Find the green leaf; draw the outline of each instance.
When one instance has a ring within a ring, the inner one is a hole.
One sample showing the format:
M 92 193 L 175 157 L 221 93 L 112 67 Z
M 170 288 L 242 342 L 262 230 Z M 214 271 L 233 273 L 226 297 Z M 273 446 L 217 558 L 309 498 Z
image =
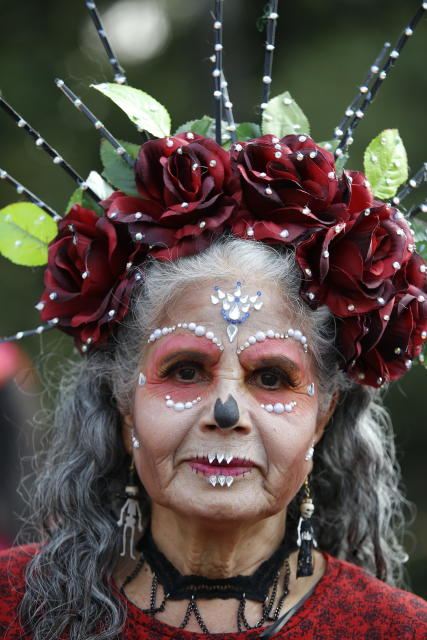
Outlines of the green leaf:
M 192 132 L 215 140 L 216 136 L 215 131 L 215 120 L 211 117 L 206 115 L 197 120 L 191 120 L 178 127 L 174 135 L 187 132 Z M 228 149 L 231 145 L 231 138 L 230 134 L 227 130 L 227 122 L 222 120 L 222 148 Z
M 416 250 L 427 263 L 427 224 L 425 221 L 418 218 L 411 218 L 411 227 L 414 233 L 414 237 L 416 245 Z
M 101 215 L 103 210 L 87 193 L 86 191 L 78 187 L 72 194 L 67 204 L 64 214 L 66 215 L 74 204 L 78 204 L 87 209 L 91 209 L 92 210 L 99 215 Z
M 74 204 L 78 204 L 87 209 L 91 209 L 100 216 L 104 210 L 96 203 L 87 192 L 81 188 L 77 188 L 72 194 L 67 204 L 65 215 L 69 212 L 71 208 Z M 95 193 L 101 200 L 108 198 L 113 191 L 112 187 L 104 180 L 100 174 L 92 170 L 86 180 L 86 183 Z
M 301 109 L 293 99 L 287 91 L 269 100 L 266 109 L 263 109 L 261 130 L 263 134 L 271 134 L 280 138 L 286 135 L 293 134 L 309 134 L 310 129 L 308 120 Z
M 205 137 L 215 137 L 215 122 L 213 118 L 205 115 L 201 118 L 196 120 L 192 120 L 185 123 L 178 127 L 174 134 L 175 135 L 182 133 L 188 132 L 192 132 L 201 135 Z
M 237 140 L 245 142 L 254 138 L 257 138 L 261 136 L 261 129 L 259 125 L 255 123 L 249 122 L 244 122 L 237 125 L 236 130 Z
M 83 200 L 86 195 L 82 188 L 77 188 L 71 195 L 66 206 L 64 214 L 65 216 L 69 212 L 71 208 L 74 204 L 78 204 L 86 208 L 90 208 L 90 206 L 86 206 L 90 203 L 86 202 L 84 204 Z
M 387 200 L 391 198 L 396 194 L 398 187 L 408 179 L 408 165 L 406 151 L 400 137 L 397 129 L 386 129 L 370 142 L 364 153 L 364 168 L 365 174 L 370 183 L 373 194 L 377 197 L 383 200 Z
M 335 169 L 338 176 L 342 173 L 349 158 L 349 154 L 343 152 L 335 161 Z M 339 143 L 339 140 L 330 140 L 326 141 L 317 142 L 317 145 L 323 148 L 332 153 L 335 153 Z
M 164 106 L 148 94 L 138 89 L 125 85 L 110 83 L 102 83 L 96 85 L 92 84 L 91 87 L 99 91 L 109 98 L 123 110 L 129 118 L 137 127 L 146 131 L 156 137 L 164 137 L 170 135 L 171 125 L 171 121 L 169 113 Z
M 140 197 L 136 188 L 134 171 L 121 156 L 117 154 L 112 146 L 106 139 L 101 140 L 100 154 L 104 169 L 102 174 L 105 179 L 117 189 L 131 196 Z M 119 141 L 120 143 L 133 158 L 136 158 L 140 147 L 137 145 L 129 143 L 123 141 Z
M 224 133 L 222 135 L 223 140 L 221 146 L 223 149 L 228 150 L 230 149 L 232 142 L 230 134 L 227 132 Z M 226 136 L 226 138 L 224 141 L 224 136 Z
M 335 159 L 335 167 L 336 173 L 339 177 L 341 175 L 349 158 L 349 154 L 344 153 Z
M 419 218 L 411 218 L 411 228 L 414 233 L 414 237 L 416 245 L 416 250 L 427 263 L 427 222 Z M 419 361 L 423 366 L 427 368 L 427 340 L 419 357 Z
M 55 221 L 42 209 L 33 203 L 21 202 L 6 206 L 0 212 L 0 253 L 13 262 L 17 264 L 28 266 L 38 266 L 47 263 L 47 251 L 49 242 L 57 235 L 58 230 Z

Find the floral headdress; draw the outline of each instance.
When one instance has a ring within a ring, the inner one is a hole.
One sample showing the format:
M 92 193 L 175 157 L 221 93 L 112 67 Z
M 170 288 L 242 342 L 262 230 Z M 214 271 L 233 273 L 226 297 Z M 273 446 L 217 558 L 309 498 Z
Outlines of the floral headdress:
M 423 204 L 406 212 L 401 205 L 403 198 L 425 178 L 425 165 L 409 182 L 405 149 L 396 130 L 385 130 L 371 142 L 365 153 L 365 174 L 345 169 L 353 132 L 426 9 L 424 1 L 392 51 L 384 47 L 330 142 L 316 143 L 309 136 L 308 120 L 288 92 L 269 99 L 278 0 L 268 4 L 261 125 L 251 123 L 235 124 L 222 64 L 222 0 L 214 1 L 214 77 L 215 120 L 206 116 L 186 124 L 171 135 L 169 114 L 161 104 L 143 92 L 130 87 L 105 35 L 94 2 L 86 2 L 115 71 L 115 83 L 94 86 L 121 107 L 148 139 L 140 146 L 118 141 L 61 79 L 56 84 L 102 135 L 101 155 L 104 166 L 103 177 L 93 171 L 84 182 L 56 151 L 1 97 L 0 104 L 79 185 L 62 218 L 3 170 L 0 174 L 32 202 L 13 204 L 0 211 L 0 252 L 18 264 L 43 264 L 47 258 L 44 291 L 37 307 L 45 324 L 2 340 L 18 339 L 55 326 L 72 335 L 81 351 L 103 346 L 127 312 L 133 287 L 142 278 L 147 258 L 166 261 L 199 253 L 225 232 L 244 239 L 293 248 L 302 275 L 301 298 L 313 309 L 326 304 L 336 319 L 338 348 L 343 358 L 343 368 L 359 383 L 378 387 L 405 374 L 415 358 L 423 359 L 422 350 L 427 338 L 427 266 L 421 254 L 427 245 L 416 246 L 417 238 L 425 236 L 425 222 L 413 217 L 425 208 Z

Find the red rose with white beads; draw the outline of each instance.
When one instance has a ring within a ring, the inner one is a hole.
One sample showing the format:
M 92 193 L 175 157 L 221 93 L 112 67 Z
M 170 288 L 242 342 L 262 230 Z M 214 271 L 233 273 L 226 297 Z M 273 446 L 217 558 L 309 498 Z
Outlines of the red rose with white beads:
M 405 268 L 414 250 L 414 241 L 412 231 L 400 212 L 384 203 L 374 202 L 372 207 L 363 211 L 346 222 L 340 222 L 332 227 L 318 230 L 299 243 L 296 248 L 296 259 L 304 275 L 304 280 L 301 291 L 302 296 L 313 308 L 325 303 L 335 315 L 341 318 L 371 311 L 385 306 L 397 293 L 405 291 L 408 286 Z
M 306 135 L 298 136 L 290 135 L 280 139 L 271 135 L 267 135 L 246 143 L 236 143 L 231 150 L 232 163 L 240 174 L 243 197 L 241 209 L 233 224 L 233 231 L 241 237 L 249 237 L 270 242 L 293 243 L 315 228 L 330 227 L 339 222 L 347 222 L 355 212 L 370 206 L 372 202 L 372 195 L 362 175 L 355 172 L 344 173 L 340 178 L 336 175 L 333 154 L 318 145 Z
M 107 218 L 98 216 L 92 211 L 75 204 L 70 211 L 58 224 L 58 234 L 49 246 L 48 255 L 48 264 L 44 277 L 45 290 L 38 305 L 43 321 L 51 323 L 75 337 L 77 345 L 85 351 L 91 343 L 104 344 L 115 326 L 115 322 L 120 321 L 127 313 L 130 294 L 139 273 L 131 270 L 132 262 L 139 263 L 145 258 L 144 248 L 135 245 L 126 227 Z
M 419 356 L 427 337 L 427 267 L 420 255 L 414 253 L 402 269 L 407 285 L 406 290 L 398 294 L 380 309 L 366 314 L 359 314 L 337 322 L 337 346 L 344 359 L 344 368 L 359 382 L 377 387 L 398 378 L 406 372 L 411 365 L 413 359 Z
M 107 215 L 127 224 L 134 240 L 150 245 L 150 255 L 159 259 L 169 260 L 184 255 L 195 254 L 210 245 L 212 236 L 223 231 L 240 200 L 240 190 L 237 176 L 230 166 L 229 154 L 211 139 L 192 133 L 188 133 L 158 140 L 151 140 L 142 145 L 135 167 L 136 183 L 141 198 L 130 197 L 120 192 L 113 193 L 103 204 L 107 211 Z

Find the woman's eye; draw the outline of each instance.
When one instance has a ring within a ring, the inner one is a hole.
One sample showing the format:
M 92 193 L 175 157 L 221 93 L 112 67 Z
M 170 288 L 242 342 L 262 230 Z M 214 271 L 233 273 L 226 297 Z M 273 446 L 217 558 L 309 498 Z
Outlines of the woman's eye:
M 183 367 L 176 370 L 175 373 L 176 376 L 179 380 L 187 382 L 189 381 L 193 381 L 196 379 L 198 372 L 196 368 L 194 367 Z
M 169 379 L 184 383 L 195 383 L 203 381 L 207 379 L 208 375 L 207 371 L 204 365 L 195 361 L 177 361 L 177 362 L 164 366 L 160 365 L 159 373 L 160 379 Z
M 267 388 L 279 388 L 281 381 L 280 377 L 278 374 L 271 372 L 262 372 L 258 374 L 261 385 Z
M 170 377 L 179 382 L 184 383 L 197 383 L 206 380 L 206 373 L 203 366 L 197 363 L 178 363 L 171 367 L 166 373 L 166 377 Z
M 269 370 L 262 370 L 254 372 L 252 378 L 255 384 L 265 389 L 274 390 L 282 388 L 290 387 L 294 387 L 295 385 L 283 371 L 276 371 L 271 369 Z

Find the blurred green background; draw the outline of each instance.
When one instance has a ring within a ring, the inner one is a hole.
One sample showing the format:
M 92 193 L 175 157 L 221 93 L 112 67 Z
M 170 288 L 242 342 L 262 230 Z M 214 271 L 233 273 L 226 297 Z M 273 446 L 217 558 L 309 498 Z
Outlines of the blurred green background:
M 52 83 L 54 77 L 62 77 L 117 137 L 138 143 L 139 135 L 119 109 L 88 86 L 91 82 L 112 81 L 112 72 L 82 0 L 0 0 L 0 88 L 5 98 L 85 177 L 91 169 L 100 170 L 98 134 Z M 271 96 L 288 89 L 308 116 L 315 140 L 328 140 L 385 40 L 394 44 L 419 5 L 419 0 L 336 0 L 281 2 Z M 188 120 L 213 112 L 211 78 L 212 31 L 209 0 L 100 0 L 97 4 L 130 84 L 145 90 L 169 108 L 174 128 Z M 427 88 L 426 59 L 427 21 L 425 16 L 359 127 L 348 168 L 361 169 L 364 148 L 383 128 L 398 128 L 406 146 L 412 175 L 425 160 L 425 123 Z M 413 590 L 427 598 L 427 485 L 426 480 L 427 424 L 423 391 L 427 389 L 427 371 L 417 365 L 403 380 L 394 384 L 385 396 L 395 422 L 398 449 L 408 496 L 418 510 L 406 545 L 410 556 L 408 567 Z M 226 0 L 224 10 L 224 66 L 237 121 L 257 120 L 260 99 L 264 35 L 256 29 L 256 21 L 262 14 L 266 3 L 256 0 Z M 2 111 L 0 115 L 0 167 L 5 169 L 62 214 L 74 184 Z M 38 325 L 38 314 L 33 308 L 42 289 L 42 269 L 19 268 L 0 257 L 0 334 L 5 335 Z M 33 337 L 21 345 L 37 363 L 52 350 L 59 354 L 72 351 L 69 339 L 47 334 L 42 340 Z M 17 200 L 12 186 L 0 182 L 0 207 Z M 419 202 L 427 196 L 424 185 L 407 202 Z M 44 375 L 53 375 L 55 363 L 44 361 Z

